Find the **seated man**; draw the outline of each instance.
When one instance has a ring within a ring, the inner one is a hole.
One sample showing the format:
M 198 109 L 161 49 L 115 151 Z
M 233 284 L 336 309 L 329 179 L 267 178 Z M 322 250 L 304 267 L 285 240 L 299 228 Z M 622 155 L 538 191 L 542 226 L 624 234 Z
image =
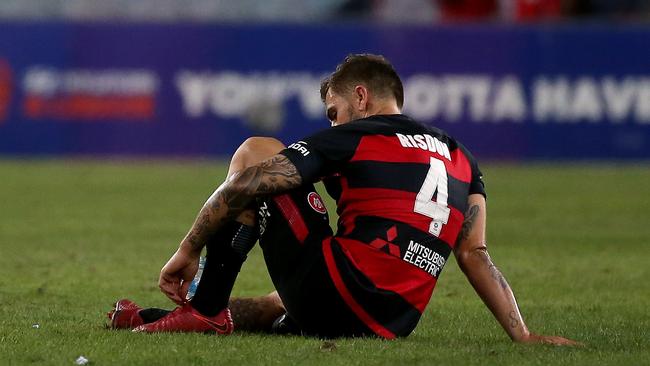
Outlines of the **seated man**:
M 143 309 L 128 300 L 120 300 L 110 314 L 112 326 L 142 332 L 196 331 L 229 334 L 235 329 L 287 331 L 320 337 L 377 336 L 390 339 L 409 335 L 416 326 L 430 299 L 438 278 L 452 251 L 472 286 L 514 341 L 576 344 L 564 338 L 540 336 L 529 332 L 521 316 L 511 289 L 488 255 L 485 238 L 486 208 L 484 186 L 477 163 L 466 148 L 441 130 L 421 124 L 402 114 L 403 96 L 402 83 L 390 63 L 379 55 L 350 55 L 321 84 L 321 95 L 332 127 L 295 143 L 286 148 L 277 140 L 269 138 L 249 138 L 234 154 L 226 180 L 205 203 L 189 232 L 161 271 L 159 285 L 163 293 L 180 306 L 172 312 L 156 309 Z M 277 291 L 267 296 L 246 299 L 228 298 L 243 261 L 258 238 L 269 273 Z M 322 179 L 329 194 L 336 199 L 339 218 L 336 235 L 330 227 L 327 212 L 312 184 Z M 184 301 L 188 287 L 197 270 L 200 253 L 205 245 L 207 252 L 206 265 L 195 296 L 190 302 Z

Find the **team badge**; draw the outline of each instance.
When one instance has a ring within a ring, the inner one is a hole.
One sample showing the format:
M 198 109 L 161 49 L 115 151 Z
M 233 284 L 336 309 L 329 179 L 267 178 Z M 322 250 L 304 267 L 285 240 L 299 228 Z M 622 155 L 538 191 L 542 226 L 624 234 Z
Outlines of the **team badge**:
M 314 192 L 310 192 L 307 198 L 309 205 L 317 212 L 322 214 L 326 214 L 327 210 L 324 204 L 322 199 L 318 193 Z

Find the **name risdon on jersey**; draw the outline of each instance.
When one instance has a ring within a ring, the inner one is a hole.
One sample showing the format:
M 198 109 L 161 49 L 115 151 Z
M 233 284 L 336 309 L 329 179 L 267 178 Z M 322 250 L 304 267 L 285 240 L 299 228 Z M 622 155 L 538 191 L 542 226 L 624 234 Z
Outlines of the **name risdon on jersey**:
M 454 246 L 463 222 L 469 194 L 485 194 L 481 173 L 476 162 L 468 150 L 441 130 L 420 124 L 403 115 L 385 115 L 366 118 L 322 131 L 291 145 L 282 152 L 295 165 L 305 182 L 314 182 L 322 179 L 329 193 L 336 201 L 339 218 L 337 234 L 323 243 L 323 251 L 330 274 L 339 292 L 351 309 L 376 333 L 385 337 L 409 334 L 415 327 L 430 298 L 438 278 Z

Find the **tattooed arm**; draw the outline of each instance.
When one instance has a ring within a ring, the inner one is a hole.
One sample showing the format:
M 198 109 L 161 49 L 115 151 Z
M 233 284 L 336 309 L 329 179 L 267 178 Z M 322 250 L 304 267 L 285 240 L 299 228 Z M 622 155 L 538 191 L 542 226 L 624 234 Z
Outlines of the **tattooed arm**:
M 179 304 L 183 303 L 188 287 L 198 268 L 198 260 L 202 249 L 211 236 L 226 222 L 235 218 L 246 208 L 255 197 L 283 192 L 297 187 L 302 184 L 302 179 L 295 166 L 283 155 L 278 154 L 258 164 L 244 169 L 231 175 L 209 198 L 203 206 L 188 233 L 182 241 L 178 249 L 165 265 L 161 271 L 159 279 L 159 287 L 163 293 L 173 301 Z
M 561 337 L 547 336 L 542 336 L 531 333 L 528 329 L 520 313 L 514 294 L 505 278 L 491 260 L 487 250 L 485 235 L 486 227 L 486 207 L 485 198 L 479 194 L 472 194 L 468 200 L 468 208 L 454 251 L 455 256 L 460 267 L 477 293 L 513 341 L 528 343 L 549 343 L 559 345 L 577 345 L 578 343 Z
M 249 167 L 233 174 L 214 192 L 203 206 L 190 230 L 181 243 L 181 247 L 199 253 L 210 235 L 217 231 L 224 223 L 237 217 L 249 204 L 255 197 L 283 192 L 297 187 L 302 184 L 302 179 L 296 168 L 286 156 L 278 154 L 254 166 Z

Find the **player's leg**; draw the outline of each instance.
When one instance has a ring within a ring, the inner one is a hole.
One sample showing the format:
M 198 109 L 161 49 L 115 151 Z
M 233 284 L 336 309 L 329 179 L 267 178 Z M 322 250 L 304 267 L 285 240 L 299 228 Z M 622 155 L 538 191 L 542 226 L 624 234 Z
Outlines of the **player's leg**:
M 237 330 L 242 330 L 254 332 L 270 332 L 273 324 L 275 320 L 285 313 L 285 308 L 276 290 L 268 295 L 255 297 L 232 297 L 228 305 L 231 311 L 234 323 Z
M 268 295 L 256 297 L 240 298 L 237 297 L 231 298 L 228 306 L 231 310 L 234 322 L 237 329 L 249 331 L 269 331 L 274 321 L 282 315 L 286 311 L 280 297 L 276 290 Z M 253 137 L 246 140 L 237 150 L 233 156 L 228 173 L 228 177 L 240 170 L 258 163 L 282 151 L 285 147 L 281 142 L 273 138 L 259 137 Z
M 249 209 L 241 213 L 233 225 L 238 230 L 231 232 L 225 232 L 221 240 L 214 240 L 206 246 L 207 253 L 205 267 L 195 295 L 191 302 L 192 306 L 205 315 L 214 315 L 221 309 L 228 306 L 232 312 L 235 324 L 238 328 L 248 330 L 261 330 L 269 328 L 275 318 L 281 314 L 284 309 L 278 296 L 274 293 L 264 296 L 249 298 L 229 298 L 234 282 L 243 262 L 257 240 L 257 233 L 255 209 Z M 258 163 L 278 153 L 284 149 L 284 145 L 276 139 L 260 137 L 252 137 L 243 142 L 233 155 L 229 168 L 228 177 L 236 172 Z M 223 245 L 223 242 L 230 242 L 231 245 Z
M 322 240 L 332 234 L 328 218 L 321 201 L 312 186 L 306 186 L 291 193 L 259 201 L 260 229 L 263 233 L 260 241 L 271 277 L 280 294 L 273 293 L 263 297 L 230 299 L 233 316 L 240 329 L 253 330 L 268 330 L 272 322 L 285 311 L 285 303 L 289 309 L 289 315 L 280 319 L 298 319 L 298 324 L 306 334 L 322 336 L 338 336 L 371 334 L 343 303 L 329 278 L 320 249 Z M 223 266 L 208 266 L 209 262 L 216 263 L 208 258 L 202 279 L 197 290 L 204 289 L 201 302 L 193 301 L 193 306 L 201 307 L 205 313 L 210 313 L 211 309 L 219 309 L 227 298 L 224 294 L 229 294 L 238 270 L 234 271 L 232 266 L 227 272 L 234 276 L 213 275 L 219 271 L 209 268 L 223 268 Z M 281 151 L 284 147 L 278 140 L 266 138 L 253 138 L 248 140 L 236 151 L 230 166 L 229 175 L 248 166 L 255 164 Z M 244 225 L 254 214 L 249 211 L 238 220 Z M 155 316 L 161 314 L 158 309 L 147 309 L 149 315 Z M 224 240 L 218 240 L 213 243 L 218 246 Z M 218 291 L 208 291 L 215 287 L 222 289 Z
M 342 299 L 332 281 L 325 263 L 322 247 L 323 240 L 333 235 L 326 210 L 319 195 L 315 191 L 313 185 L 305 185 L 284 194 L 260 200 L 260 208 L 258 215 L 260 230 L 260 243 L 268 270 L 275 287 L 287 312 L 286 316 L 280 319 L 274 325 L 274 329 L 286 327 L 292 333 L 323 337 L 361 336 L 374 334 L 352 312 Z
M 232 323 L 228 307 L 230 294 L 242 265 L 257 240 L 257 233 L 255 213 L 252 208 L 241 213 L 237 219 L 221 228 L 206 245 L 206 261 L 202 276 L 194 297 L 190 303 L 155 321 L 136 328 L 137 331 L 211 331 L 211 324 L 218 324 L 221 320 Z M 253 329 L 267 323 L 266 319 L 274 318 L 282 309 L 275 295 L 256 298 L 236 299 L 232 303 L 236 312 L 235 317 L 246 328 Z M 250 138 L 243 143 L 234 154 L 229 168 L 228 177 L 235 172 L 257 163 L 276 154 L 285 147 L 277 140 L 269 138 Z M 147 309 L 141 312 L 146 319 L 149 315 L 160 316 L 161 312 Z M 222 331 L 218 328 L 213 329 L 220 333 L 227 333 L 233 330 L 231 325 L 229 331 Z M 250 318 L 257 318 L 257 323 L 251 321 Z M 249 313 L 244 318 L 243 313 Z
M 275 138 L 265 137 L 251 137 L 243 142 L 234 153 L 230 163 L 227 176 L 229 177 L 236 172 L 259 163 L 277 154 L 285 148 L 284 144 Z
M 218 259 L 220 248 L 224 242 L 232 243 L 237 240 L 234 236 L 237 232 L 238 225 L 247 233 L 255 224 L 255 210 L 246 210 L 236 219 L 236 223 L 219 231 L 218 235 L 206 245 L 207 259 L 202 278 L 191 305 L 205 315 L 213 315 L 222 309 L 228 299 L 229 290 L 222 289 L 232 287 L 229 282 L 233 282 L 237 272 L 230 268 L 225 271 L 227 276 L 223 276 L 223 261 Z M 230 300 L 228 305 L 232 310 L 235 321 L 241 329 L 252 330 L 261 330 L 270 328 L 272 321 L 284 312 L 284 308 L 276 292 L 269 295 L 251 298 L 235 298 Z M 280 152 L 285 146 L 276 139 L 260 137 L 252 137 L 243 142 L 233 155 L 228 172 L 228 177 L 240 170 L 260 162 Z M 131 329 L 140 325 L 155 322 L 170 313 L 171 311 L 155 308 L 142 308 L 128 299 L 123 299 L 116 302 L 113 309 L 108 314 L 111 328 L 126 328 Z M 244 247 L 239 254 L 244 257 L 247 251 L 246 247 L 254 245 L 254 240 L 248 239 L 244 240 Z
M 169 314 L 165 314 L 157 309 L 145 309 L 139 312 L 144 324 L 136 327 L 133 331 L 140 332 L 212 332 L 222 334 L 230 334 L 234 328 L 231 312 L 228 308 L 229 298 L 236 279 L 248 253 L 257 240 L 257 230 L 253 222 L 249 222 L 245 219 L 228 223 L 206 244 L 206 261 L 202 276 L 194 297 L 187 303 L 179 307 Z M 165 315 L 154 321 L 159 315 Z

